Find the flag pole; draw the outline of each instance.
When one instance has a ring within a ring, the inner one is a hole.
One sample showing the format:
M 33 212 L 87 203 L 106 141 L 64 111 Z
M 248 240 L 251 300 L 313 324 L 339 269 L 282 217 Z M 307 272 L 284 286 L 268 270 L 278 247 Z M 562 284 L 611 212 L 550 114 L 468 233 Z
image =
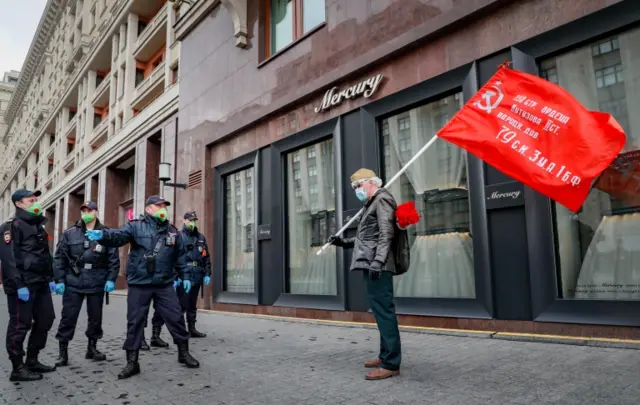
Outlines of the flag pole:
M 429 147 L 433 145 L 438 138 L 436 134 L 403 166 L 382 188 L 386 188 L 392 184 L 396 180 L 408 169 L 410 165 L 418 159 Z M 363 207 L 334 235 L 337 236 L 341 235 L 363 212 Z M 315 255 L 320 255 L 330 244 L 326 242 L 321 249 Z

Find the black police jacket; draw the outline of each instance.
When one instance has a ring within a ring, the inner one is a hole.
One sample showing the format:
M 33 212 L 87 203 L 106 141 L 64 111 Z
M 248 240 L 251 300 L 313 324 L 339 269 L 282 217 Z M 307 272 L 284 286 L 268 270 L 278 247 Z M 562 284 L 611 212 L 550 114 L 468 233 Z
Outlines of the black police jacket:
M 338 241 L 337 245 L 347 248 L 354 248 L 351 265 L 351 270 L 368 270 L 374 261 L 379 262 L 381 270 L 396 272 L 392 246 L 396 227 L 395 212 L 397 208 L 397 204 L 393 196 L 385 189 L 381 189 L 364 205 L 364 212 L 360 219 L 355 238 L 346 238 Z
M 11 218 L 0 225 L 0 233 L 3 239 L 0 245 L 0 257 L 4 291 L 8 294 L 13 294 L 20 288 L 38 283 L 47 283 L 53 280 L 52 259 L 48 242 L 48 235 L 44 228 L 47 218 L 40 216 L 35 216 L 23 210 L 18 208 L 15 217 Z
M 208 245 L 205 237 L 196 228 L 192 231 L 185 227 L 183 227 L 181 231 L 185 245 L 187 266 L 191 271 L 193 278 L 192 283 L 196 285 L 201 284 L 204 277 L 207 276 L 211 277 L 211 264 Z
M 134 286 L 149 285 L 161 285 L 172 284 L 177 276 L 185 280 L 193 281 L 191 274 L 192 269 L 186 267 L 186 256 L 182 237 L 177 228 L 167 222 L 160 222 L 150 215 L 146 214 L 139 219 L 130 221 L 120 229 L 113 229 L 103 230 L 103 238 L 100 242 L 105 246 L 118 247 L 130 243 L 130 249 L 126 271 L 127 283 Z
M 58 244 L 54 257 L 54 280 L 58 283 L 64 283 L 69 291 L 83 293 L 96 293 L 104 291 L 105 282 L 110 281 L 115 282 L 120 269 L 119 253 L 117 248 L 108 248 L 95 241 L 90 241 L 85 237 L 86 227 L 83 221 L 78 221 L 75 225 L 65 230 Z M 97 220 L 94 229 L 99 230 L 107 229 Z

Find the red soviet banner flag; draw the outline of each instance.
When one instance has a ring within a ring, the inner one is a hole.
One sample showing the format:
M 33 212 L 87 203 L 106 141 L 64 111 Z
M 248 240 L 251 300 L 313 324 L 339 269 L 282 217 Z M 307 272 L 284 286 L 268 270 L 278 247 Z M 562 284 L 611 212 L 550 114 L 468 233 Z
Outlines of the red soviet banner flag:
M 437 136 L 461 147 L 504 173 L 576 212 L 585 200 L 595 179 L 606 169 L 624 146 L 626 139 L 623 129 L 613 117 L 605 113 L 588 111 L 569 93 L 560 87 L 536 76 L 517 71 L 503 66 L 457 114 L 438 132 Z

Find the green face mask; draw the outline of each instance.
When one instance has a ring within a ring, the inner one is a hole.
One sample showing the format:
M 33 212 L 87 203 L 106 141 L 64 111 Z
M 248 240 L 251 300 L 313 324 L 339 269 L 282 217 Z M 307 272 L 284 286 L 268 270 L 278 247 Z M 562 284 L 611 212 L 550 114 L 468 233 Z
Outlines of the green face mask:
M 166 209 L 164 208 L 160 208 L 162 209 L 158 209 L 154 214 L 154 217 L 158 219 L 158 220 L 162 222 L 166 221 L 168 217 L 168 213 Z
M 26 211 L 32 215 L 37 216 L 43 215 L 42 214 L 42 210 L 41 206 L 39 202 L 36 202 L 31 205 L 32 206 L 27 207 L 25 211 Z
M 91 222 L 95 219 L 95 215 L 90 213 L 82 213 L 81 217 L 84 223 L 87 224 Z
M 196 223 L 195 221 L 191 221 L 186 223 L 187 228 L 192 231 L 196 228 Z

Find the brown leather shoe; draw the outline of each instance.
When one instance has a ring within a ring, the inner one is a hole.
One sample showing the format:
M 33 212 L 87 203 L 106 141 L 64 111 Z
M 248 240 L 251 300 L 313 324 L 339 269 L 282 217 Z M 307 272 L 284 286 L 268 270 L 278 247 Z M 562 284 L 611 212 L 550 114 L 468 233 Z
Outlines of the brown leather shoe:
M 367 361 L 364 363 L 364 367 L 367 368 L 377 368 L 381 365 L 381 361 L 379 358 L 375 358 L 377 359 Z
M 367 379 L 365 380 L 379 380 L 389 378 L 393 376 L 399 375 L 399 370 L 388 370 L 380 367 L 366 374 L 365 378 Z

